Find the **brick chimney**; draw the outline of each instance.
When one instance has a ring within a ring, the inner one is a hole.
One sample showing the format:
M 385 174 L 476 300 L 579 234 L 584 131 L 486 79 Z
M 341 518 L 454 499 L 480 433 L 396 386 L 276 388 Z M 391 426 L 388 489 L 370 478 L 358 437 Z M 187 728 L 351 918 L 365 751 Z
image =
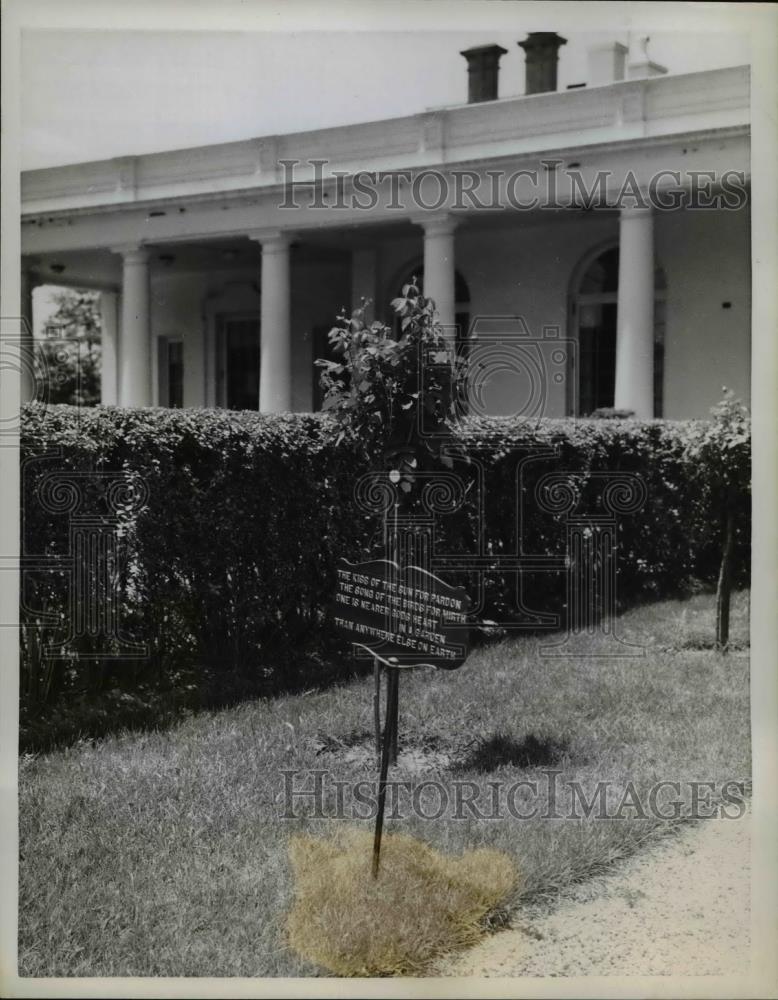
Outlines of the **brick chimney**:
M 557 90 L 557 76 L 558 50 L 567 41 L 555 32 L 530 32 L 525 40 L 517 44 L 525 51 L 526 77 L 525 95 L 529 95 Z
M 468 61 L 468 103 L 476 103 L 498 99 L 498 86 L 499 64 L 500 57 L 508 51 L 502 47 L 495 44 L 470 48 L 459 53 Z

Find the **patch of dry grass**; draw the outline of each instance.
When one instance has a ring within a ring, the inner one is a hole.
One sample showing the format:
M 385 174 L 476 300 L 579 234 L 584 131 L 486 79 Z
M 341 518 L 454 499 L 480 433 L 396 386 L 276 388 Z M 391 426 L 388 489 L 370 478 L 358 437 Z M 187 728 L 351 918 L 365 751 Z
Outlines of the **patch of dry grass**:
M 349 828 L 328 839 L 300 836 L 291 838 L 289 852 L 296 883 L 296 900 L 287 922 L 290 945 L 301 955 L 340 976 L 412 975 L 423 971 L 433 957 L 475 943 L 483 933 L 483 918 L 516 887 L 519 873 L 508 855 L 486 847 L 456 856 L 442 854 L 416 838 L 401 834 L 388 834 L 383 840 L 378 878 L 371 875 L 372 836 L 368 831 Z

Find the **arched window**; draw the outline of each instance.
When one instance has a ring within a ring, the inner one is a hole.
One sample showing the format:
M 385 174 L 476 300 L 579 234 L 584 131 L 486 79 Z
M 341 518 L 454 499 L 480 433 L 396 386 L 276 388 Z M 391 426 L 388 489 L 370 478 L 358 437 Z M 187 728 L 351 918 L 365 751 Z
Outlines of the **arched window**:
M 466 344 L 469 331 L 470 317 L 470 294 L 468 285 L 459 271 L 455 271 L 455 314 L 456 334 L 459 344 Z M 407 271 L 405 278 L 398 284 L 395 296 L 400 297 L 402 293 L 402 288 L 414 279 L 421 285 L 422 293 L 427 294 L 424 288 L 424 268 L 421 264 Z
M 587 263 L 585 258 L 572 298 L 572 331 L 578 345 L 578 364 L 577 381 L 578 415 L 586 416 L 599 409 L 614 407 L 616 353 L 619 247 L 613 246 L 600 252 Z M 655 336 L 654 359 L 654 414 L 658 417 L 662 415 L 665 323 L 665 277 L 662 268 L 657 265 L 655 269 L 655 286 L 654 325 Z

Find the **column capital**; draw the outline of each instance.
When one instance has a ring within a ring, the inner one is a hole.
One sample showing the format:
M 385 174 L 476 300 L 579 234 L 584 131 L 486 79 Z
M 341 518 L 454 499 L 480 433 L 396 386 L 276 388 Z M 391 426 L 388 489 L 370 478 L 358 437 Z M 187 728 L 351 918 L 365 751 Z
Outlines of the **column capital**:
M 248 230 L 246 234 L 251 241 L 260 243 L 264 252 L 280 252 L 288 248 L 294 237 L 294 233 L 276 228 L 261 229 Z
M 151 252 L 149 248 L 141 244 L 122 244 L 110 248 L 111 252 L 122 256 L 125 262 L 135 264 L 146 263 L 149 259 Z
M 438 235 L 447 235 L 452 234 L 460 223 L 460 219 L 450 213 L 445 212 L 439 213 L 432 212 L 424 214 L 412 216 L 411 220 L 413 224 L 421 226 L 424 230 L 426 234 L 433 236 Z

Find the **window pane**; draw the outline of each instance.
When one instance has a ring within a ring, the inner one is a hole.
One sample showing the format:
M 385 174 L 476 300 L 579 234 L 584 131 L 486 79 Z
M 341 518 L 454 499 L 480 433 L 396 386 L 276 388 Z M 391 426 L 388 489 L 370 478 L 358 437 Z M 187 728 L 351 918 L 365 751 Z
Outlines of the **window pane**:
M 665 344 L 665 301 L 658 298 L 655 302 L 654 327 L 655 334 L 654 351 L 654 416 L 658 418 L 663 417 L 663 388 Z
M 599 408 L 614 407 L 615 379 L 616 330 L 619 254 L 618 246 L 603 253 L 590 264 L 582 279 L 575 304 L 578 316 L 579 350 L 579 413 L 584 416 Z M 665 320 L 665 298 L 660 295 L 655 301 L 654 396 L 654 414 L 658 417 L 662 415 L 663 395 Z M 662 293 L 667 288 L 664 270 L 657 265 L 654 272 L 655 291 Z M 612 296 L 613 302 L 606 301 Z
M 616 332 L 616 316 L 617 308 L 615 302 L 593 306 L 587 306 L 586 311 L 582 310 L 579 331 L 579 402 L 581 414 L 585 416 L 602 407 L 612 407 L 614 403 L 615 380 Z
M 579 294 L 588 294 L 616 292 L 618 287 L 619 247 L 615 247 L 601 254 L 588 268 L 581 282 Z
M 229 320 L 225 323 L 226 383 L 226 406 L 230 409 L 246 409 L 257 410 L 259 406 L 259 379 L 260 347 L 259 324 L 255 319 Z
M 183 408 L 183 341 L 168 341 L 168 407 Z

